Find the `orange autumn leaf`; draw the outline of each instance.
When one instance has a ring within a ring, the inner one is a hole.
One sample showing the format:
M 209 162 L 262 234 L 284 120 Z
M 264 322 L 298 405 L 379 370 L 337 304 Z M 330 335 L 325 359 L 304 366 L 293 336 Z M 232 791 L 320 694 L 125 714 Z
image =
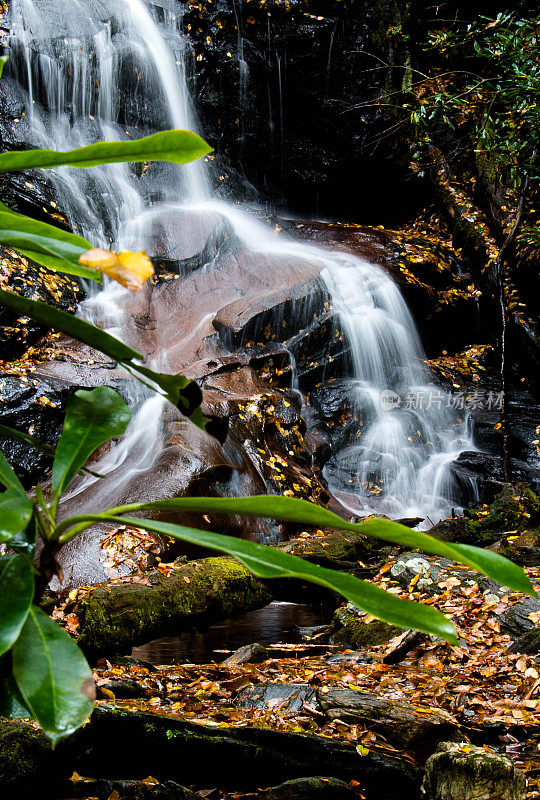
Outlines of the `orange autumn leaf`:
M 81 265 L 100 272 L 132 291 L 137 291 L 141 289 L 148 278 L 154 274 L 154 268 L 148 256 L 142 251 L 137 253 L 127 252 L 116 253 L 105 249 L 97 248 L 84 253 L 78 258 Z

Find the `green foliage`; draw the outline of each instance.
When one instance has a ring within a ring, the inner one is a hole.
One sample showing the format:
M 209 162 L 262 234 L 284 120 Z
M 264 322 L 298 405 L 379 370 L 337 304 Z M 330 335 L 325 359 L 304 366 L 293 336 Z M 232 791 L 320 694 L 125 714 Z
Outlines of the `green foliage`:
M 26 706 L 40 723 L 54 745 L 58 741 L 73 732 L 85 722 L 93 709 L 95 690 L 90 669 L 81 651 L 68 634 L 37 606 L 30 606 L 26 620 L 12 650 L 13 676 Z
M 94 325 L 43 302 L 22 297 L 0 288 L 0 303 L 11 309 L 18 315 L 27 316 L 40 323 L 57 331 L 64 333 L 105 354 L 118 363 L 147 386 L 154 388 L 187 416 L 191 418 L 198 409 L 202 395 L 197 384 L 181 375 L 170 375 L 155 372 L 141 364 L 143 355 Z M 212 420 L 197 412 L 193 421 L 202 428 L 211 430 Z
M 13 535 L 26 527 L 30 520 L 33 510 L 32 503 L 28 498 L 24 497 L 15 489 L 8 489 L 0 495 L 0 543 L 9 541 Z
M 157 373 L 142 364 L 142 355 L 93 325 L 42 302 L 31 300 L 1 289 L 0 303 L 18 313 L 62 332 L 104 353 L 119 363 L 143 384 L 158 391 L 201 428 L 220 437 L 221 424 L 205 416 L 200 410 L 201 394 L 197 384 L 181 375 L 169 375 Z M 212 151 L 199 136 L 188 131 L 177 130 L 162 132 L 136 140 L 98 143 L 67 152 L 40 150 L 17 151 L 0 154 L 0 172 L 34 168 L 47 169 L 60 166 L 91 167 L 103 164 L 153 160 L 164 160 L 183 165 Z M 0 202 L 0 243 L 12 248 L 39 264 L 57 271 L 91 280 L 101 281 L 100 273 L 79 264 L 79 258 L 93 247 L 84 238 L 15 212 Z M 5 64 L 5 59 L 0 62 L 0 69 Z
M 526 174 L 532 180 L 540 179 L 540 155 L 538 147 L 538 130 L 540 126 L 540 49 L 538 45 L 539 15 L 527 18 L 512 10 L 499 13 L 496 18 L 481 17 L 478 21 L 467 24 L 457 22 L 431 33 L 425 53 L 435 65 L 414 87 L 415 98 L 409 105 L 411 120 L 418 127 L 420 138 L 424 130 L 430 132 L 442 126 L 469 137 L 477 160 L 484 160 L 492 174 L 517 191 L 522 186 Z
M 34 168 L 47 169 L 62 166 L 88 168 L 106 164 L 123 162 L 166 161 L 178 164 L 184 164 L 206 155 L 212 151 L 205 141 L 196 134 L 185 130 L 170 130 L 160 132 L 140 139 L 110 142 L 100 142 L 70 151 L 57 151 L 40 149 L 8 152 L 0 154 L 0 172 L 15 171 Z
M 102 444 L 123 434 L 131 417 L 131 412 L 119 395 L 106 387 L 99 387 L 91 391 L 80 390 L 71 395 L 67 404 L 65 421 L 60 438 L 57 444 L 52 473 L 52 487 L 55 498 L 61 495 L 94 451 Z
M 34 593 L 34 576 L 32 567 L 29 561 L 16 555 L 0 557 L 0 656 L 9 650 L 18 638 L 27 617 Z
M 83 238 L 48 224 L 14 212 L 0 202 L 0 243 L 17 250 L 26 257 L 37 263 L 57 271 L 91 280 L 101 281 L 101 274 L 78 264 L 78 260 L 81 255 L 92 248 L 91 244 Z
M 42 586 L 56 570 L 54 557 L 59 547 L 96 522 L 132 525 L 233 555 L 258 576 L 266 578 L 293 578 L 309 581 L 336 591 L 363 610 L 391 624 L 435 634 L 455 643 L 457 637 L 452 623 L 433 607 L 401 599 L 347 573 L 334 572 L 277 549 L 245 540 L 175 524 L 149 520 L 124 514 L 157 510 L 181 510 L 241 514 L 294 522 L 321 527 L 352 530 L 410 548 L 416 547 L 457 560 L 480 571 L 517 590 L 534 595 L 531 583 L 521 570 L 501 556 L 473 547 L 444 543 L 390 521 L 371 519 L 359 524 L 349 523 L 323 508 L 296 498 L 262 496 L 245 498 L 185 498 L 129 505 L 68 518 L 57 523 L 58 497 L 97 446 L 122 433 L 129 419 L 129 410 L 119 395 L 110 388 L 100 387 L 91 391 L 78 391 L 68 404 L 53 468 L 53 495 L 47 499 L 40 484 L 31 502 L 4 456 L 0 454 L 0 480 L 8 489 L 3 495 L 10 509 L 7 537 L 16 554 L 0 559 L 0 653 L 4 653 L 1 664 L 0 714 L 35 717 L 54 744 L 84 723 L 93 708 L 91 672 L 75 641 L 39 608 L 39 591 L 32 604 L 33 576 L 28 556 L 32 553 L 36 529 L 43 543 L 36 586 Z

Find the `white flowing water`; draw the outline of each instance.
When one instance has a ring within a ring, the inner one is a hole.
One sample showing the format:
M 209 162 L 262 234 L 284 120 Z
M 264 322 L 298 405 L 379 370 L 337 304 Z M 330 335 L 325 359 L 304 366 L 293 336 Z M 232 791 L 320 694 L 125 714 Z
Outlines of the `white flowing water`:
M 206 167 L 203 160 L 183 167 L 155 163 L 145 170 L 124 164 L 81 170 L 63 167 L 48 174 L 72 227 L 100 246 L 147 248 L 151 222 L 161 210 L 175 214 L 182 209 L 217 213 L 228 220 L 244 250 L 256 257 L 309 262 L 319 269 L 352 352 L 351 399 L 361 423 L 354 443 L 334 455 L 325 469 L 330 488 L 353 513 L 377 511 L 394 516 L 445 516 L 456 503 L 457 491 L 449 467 L 462 450 L 473 449 L 464 421 L 451 408 L 451 400 L 432 383 L 412 318 L 395 284 L 381 269 L 358 258 L 274 236 L 268 228 L 237 206 L 213 200 Z M 28 145 L 65 150 L 103 139 L 133 138 L 160 128 L 198 129 L 185 79 L 190 45 L 179 32 L 178 3 L 133 0 L 14 0 L 10 1 L 11 59 L 7 74 L 27 91 Z M 128 475 L 150 466 L 163 444 L 161 429 L 161 401 L 142 392 L 135 399 L 135 418 L 122 441 L 103 458 L 97 469 L 107 476 L 97 502 L 114 502 L 115 487 Z M 111 283 L 83 304 L 83 315 L 129 342 L 130 327 L 121 308 L 127 293 Z M 166 372 L 166 358 L 158 354 L 150 364 Z M 207 312 L 200 324 L 204 326 L 212 315 Z M 240 63 L 243 82 L 247 67 Z

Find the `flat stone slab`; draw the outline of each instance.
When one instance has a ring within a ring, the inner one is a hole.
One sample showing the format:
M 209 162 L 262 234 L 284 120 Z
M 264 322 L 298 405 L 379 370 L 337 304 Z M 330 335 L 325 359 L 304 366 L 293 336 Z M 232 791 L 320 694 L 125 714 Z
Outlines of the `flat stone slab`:
M 265 684 L 247 688 L 238 695 L 237 705 L 244 708 L 263 709 L 273 709 L 283 711 L 301 711 L 305 703 L 312 706 L 317 704 L 316 691 L 310 686 L 303 684 Z

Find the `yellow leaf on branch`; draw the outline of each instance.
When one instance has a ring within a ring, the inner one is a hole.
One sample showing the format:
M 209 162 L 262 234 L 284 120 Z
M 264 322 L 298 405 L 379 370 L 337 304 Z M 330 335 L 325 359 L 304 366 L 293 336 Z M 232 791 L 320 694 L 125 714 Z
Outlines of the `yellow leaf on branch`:
M 98 248 L 83 253 L 79 258 L 79 263 L 88 268 L 97 271 L 118 282 L 125 287 L 132 291 L 138 291 L 143 287 L 147 279 L 154 275 L 154 268 L 148 256 L 142 251 L 137 253 L 127 252 L 116 253 L 105 249 Z

